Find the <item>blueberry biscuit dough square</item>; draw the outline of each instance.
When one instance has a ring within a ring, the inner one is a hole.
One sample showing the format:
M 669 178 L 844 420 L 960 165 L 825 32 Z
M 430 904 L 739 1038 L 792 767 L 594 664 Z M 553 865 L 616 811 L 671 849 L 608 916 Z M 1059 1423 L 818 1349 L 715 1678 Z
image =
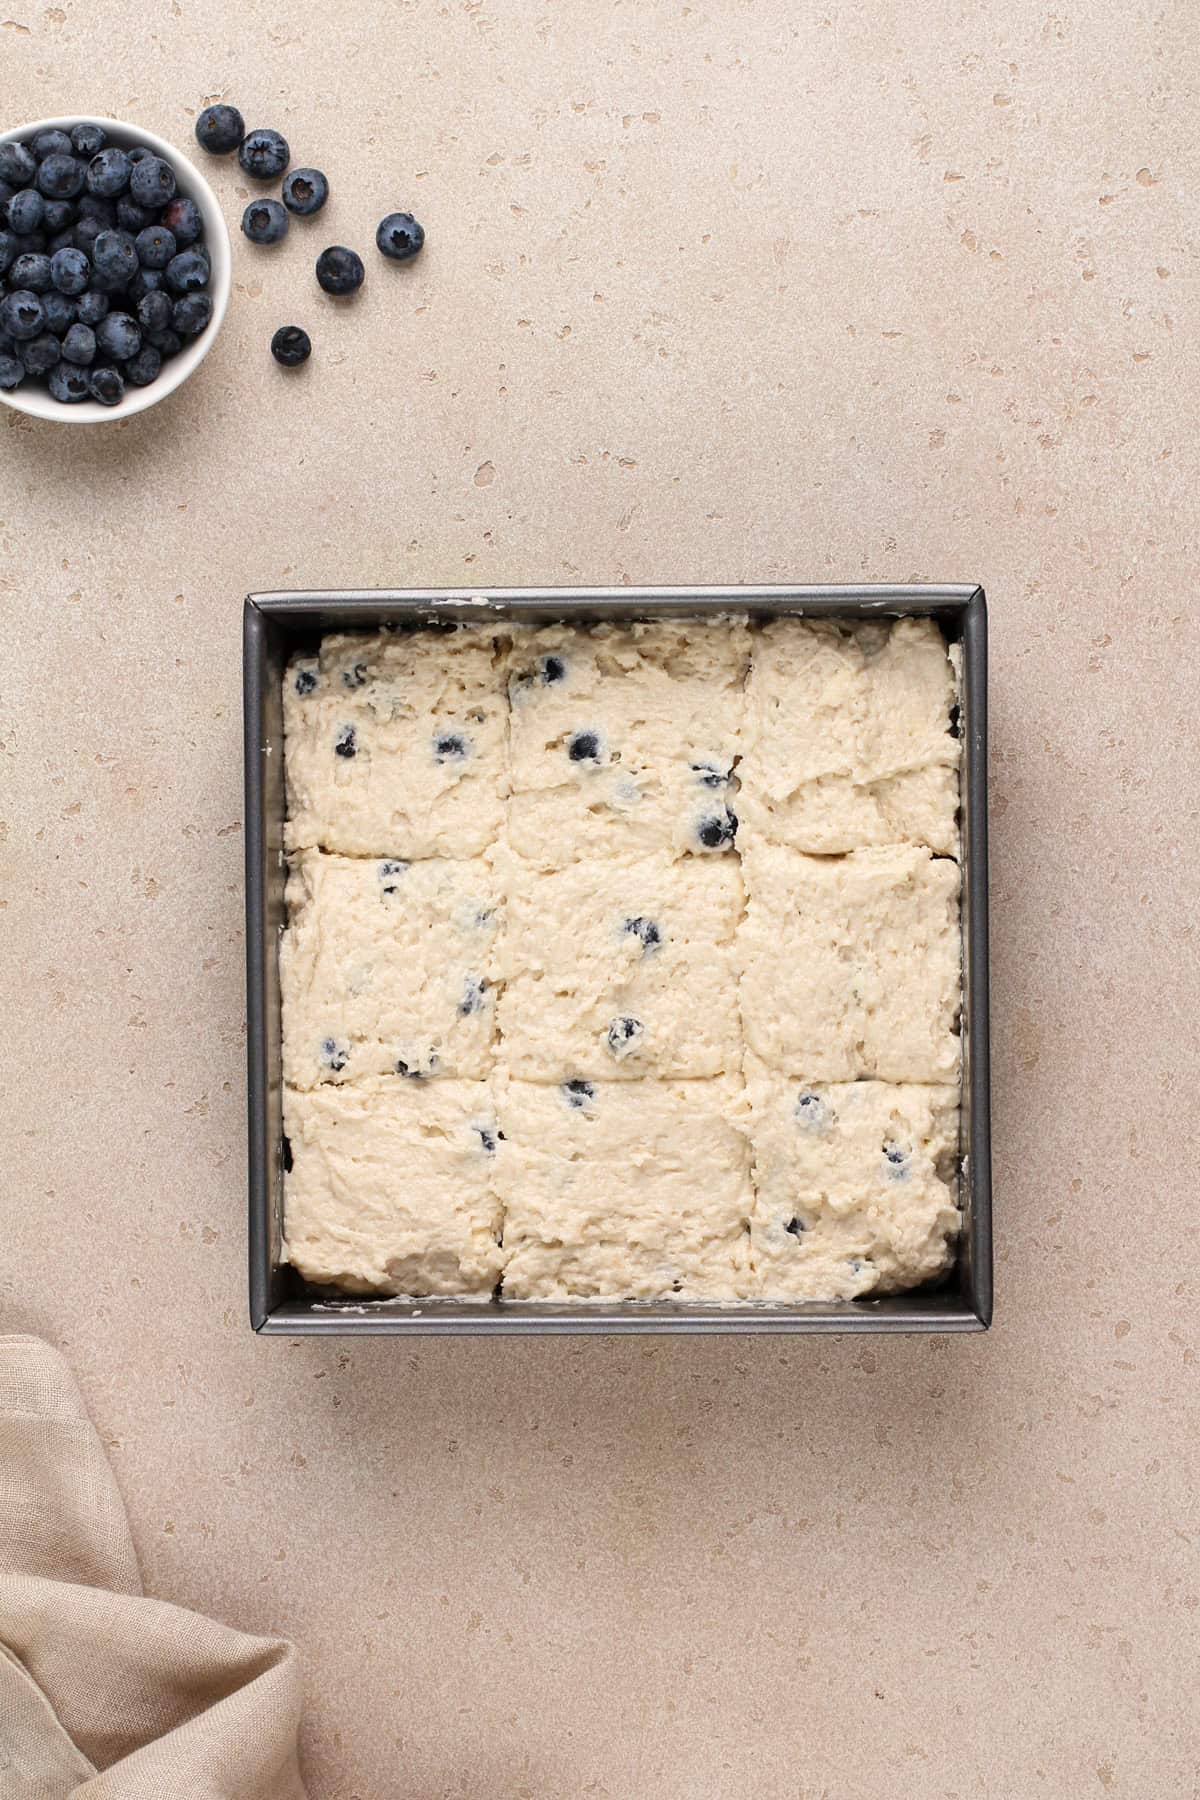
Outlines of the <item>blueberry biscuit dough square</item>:
M 556 1080 L 563 1071 L 598 1079 L 632 1079 L 644 1076 L 706 1077 L 740 1069 L 741 1041 L 734 948 L 743 903 L 737 860 L 686 858 L 676 861 L 662 851 L 656 855 L 618 856 L 557 871 L 537 871 L 511 855 L 496 858 L 499 884 L 508 896 L 496 959 L 501 988 L 497 1015 L 505 1068 L 526 1080 Z
M 299 1089 L 387 1074 L 412 1077 L 485 1077 L 494 1063 L 495 988 L 494 963 L 501 895 L 487 860 L 424 860 L 346 858 L 309 850 L 292 857 L 286 889 L 288 921 L 280 946 L 284 1080 Z
M 733 856 L 736 837 L 736 765 L 740 750 L 750 638 L 743 617 L 710 620 L 674 619 L 589 626 L 559 625 L 515 632 L 508 655 L 512 784 L 507 840 L 520 855 L 543 869 L 650 850 L 677 856 Z
M 499 1276 L 501 1215 L 493 1175 L 498 1138 L 491 1088 L 487 1082 L 413 1082 L 388 1076 L 349 1086 L 323 1086 L 308 1092 L 284 1090 L 284 1123 L 292 1164 L 285 1177 L 285 1255 L 304 1279 L 359 1293 L 419 1295 L 491 1293 Z
M 951 1082 L 958 1079 L 960 986 L 959 865 L 915 846 L 874 847 L 839 857 L 816 857 L 774 846 L 750 848 L 741 859 L 747 894 L 746 917 L 739 936 L 741 1010 L 746 1045 L 779 1073 L 842 1081 L 870 1078 L 901 1082 Z
M 446 632 L 406 631 L 327 635 L 317 653 L 297 656 L 289 664 L 284 685 L 285 763 L 288 800 L 287 846 L 378 857 L 467 857 L 481 854 L 500 838 L 507 792 L 507 704 L 495 631 L 464 625 Z
M 870 1080 L 844 1083 L 811 1082 L 774 1073 L 749 1053 L 745 1072 L 755 1195 L 751 1225 L 752 1257 L 762 1299 L 767 1301 L 846 1298 L 910 1288 L 940 1276 L 949 1265 L 960 1220 L 955 1191 L 958 1126 L 958 1088 L 952 1085 L 888 1084 Z
M 504 1216 L 504 1293 L 512 1298 L 551 1300 L 624 1298 L 735 1301 L 753 1293 L 748 1224 L 752 1202 L 746 1139 L 737 1122 L 741 1082 L 729 1079 L 600 1083 L 573 1076 L 559 1083 L 529 1083 L 499 1075 L 495 1085 L 500 1136 L 494 1168 Z
M 779 618 L 755 633 L 746 700 L 745 759 L 741 769 L 741 844 L 774 843 L 811 853 L 829 854 L 889 843 L 915 843 L 943 854 L 958 854 L 958 793 L 957 678 L 953 654 L 933 619 L 908 617 L 853 626 L 831 622 Z

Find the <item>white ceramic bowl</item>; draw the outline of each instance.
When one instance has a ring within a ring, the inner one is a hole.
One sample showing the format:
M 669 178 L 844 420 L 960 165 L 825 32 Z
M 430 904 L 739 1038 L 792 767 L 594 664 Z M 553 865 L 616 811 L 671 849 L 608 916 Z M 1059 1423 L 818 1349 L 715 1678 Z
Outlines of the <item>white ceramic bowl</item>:
M 83 122 L 103 127 L 110 142 L 122 147 L 142 144 L 170 163 L 176 174 L 179 194 L 194 200 L 202 213 L 205 230 L 204 242 L 211 259 L 211 278 L 208 290 L 213 301 L 213 314 L 207 329 L 166 362 L 157 380 L 143 388 L 129 387 L 120 403 L 112 408 L 91 400 L 72 404 L 55 401 L 43 385 L 27 382 L 14 391 L 0 391 L 0 402 L 30 416 L 68 424 L 89 424 L 123 419 L 154 406 L 182 385 L 205 358 L 221 327 L 231 291 L 231 249 L 228 231 L 216 196 L 195 165 L 175 146 L 147 130 L 122 121 L 85 115 L 43 119 L 0 134 L 0 143 L 26 139 L 48 129 L 70 130 Z

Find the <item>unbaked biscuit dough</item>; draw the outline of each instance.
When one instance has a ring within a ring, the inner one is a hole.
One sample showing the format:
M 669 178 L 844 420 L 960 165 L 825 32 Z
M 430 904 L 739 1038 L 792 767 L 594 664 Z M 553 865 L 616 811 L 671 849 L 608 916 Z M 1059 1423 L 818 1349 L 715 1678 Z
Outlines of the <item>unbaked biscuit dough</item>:
M 840 857 L 820 858 L 777 847 L 757 846 L 742 857 L 748 911 L 739 938 L 741 1007 L 746 1045 L 778 1072 L 828 1080 L 878 1079 L 899 1082 L 952 1082 L 958 1078 L 960 1042 L 957 1032 L 960 1001 L 959 869 L 957 863 L 912 846 L 877 847 Z
M 958 1088 L 952 1085 L 889 1084 L 870 1080 L 845 1083 L 808 1082 L 775 1074 L 749 1052 L 746 1060 L 747 1130 L 752 1149 L 755 1196 L 751 1226 L 751 1250 L 760 1295 L 765 1301 L 849 1298 L 912 1287 L 942 1274 L 949 1263 L 960 1220 L 954 1189 L 958 1131 Z
M 596 865 L 615 855 L 654 851 L 702 856 L 733 855 L 737 827 L 734 769 L 740 749 L 750 638 L 744 619 L 686 619 L 584 626 L 558 625 L 516 631 L 508 654 L 512 793 L 506 840 L 518 854 L 541 868 L 557 868 L 576 861 Z
M 739 847 L 773 842 L 810 853 L 840 853 L 871 845 L 909 843 L 956 855 L 960 741 L 950 728 L 957 695 L 956 672 L 946 643 L 933 620 L 909 617 L 864 625 L 779 618 L 755 633 L 747 692 Z
M 311 850 L 294 855 L 286 888 L 288 923 L 280 948 L 284 1080 L 296 1089 L 384 1074 L 485 1077 L 492 1067 L 495 1014 L 495 948 L 500 908 L 499 886 L 485 859 L 406 861 L 337 857 Z
M 285 1183 L 285 1255 L 305 1279 L 358 1293 L 421 1295 L 491 1293 L 499 1274 L 501 1214 L 492 1175 L 498 1139 L 491 1090 L 487 1082 L 409 1080 L 396 1076 L 301 1092 L 284 1090 L 284 1125 L 293 1162 Z
M 555 1300 L 574 1298 L 672 1298 L 733 1302 L 752 1293 L 748 1224 L 752 1204 L 746 1140 L 738 1124 L 741 1090 L 736 1080 L 534 1084 L 497 1076 L 497 1112 L 502 1134 L 496 1157 L 496 1178 L 504 1215 L 504 1292 L 513 1298 Z
M 741 1044 L 733 950 L 743 902 L 739 867 L 734 859 L 672 858 L 663 853 L 614 858 L 541 873 L 509 855 L 496 858 L 498 885 L 508 896 L 496 963 L 501 989 L 497 1015 L 505 1068 L 517 1077 L 554 1081 L 568 1074 L 598 1079 L 632 1079 L 644 1076 L 703 1077 L 740 1068 Z
M 468 857 L 484 852 L 499 839 L 507 790 L 507 706 L 495 632 L 466 624 L 448 632 L 413 631 L 331 635 L 322 640 L 318 655 L 292 658 L 284 682 L 285 763 L 288 800 L 287 846 L 385 858 Z

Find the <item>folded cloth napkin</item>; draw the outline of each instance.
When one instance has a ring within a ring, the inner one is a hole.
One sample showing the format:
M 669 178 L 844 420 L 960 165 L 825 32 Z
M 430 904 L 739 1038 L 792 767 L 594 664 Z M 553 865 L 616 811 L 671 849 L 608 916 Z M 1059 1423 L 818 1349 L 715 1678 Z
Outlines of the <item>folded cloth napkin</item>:
M 295 1751 L 301 1681 L 295 1650 L 283 1641 L 249 1636 L 167 1603 L 144 1597 L 123 1503 L 70 1371 L 55 1349 L 29 1336 L 0 1336 L 0 1797 L 13 1800 L 306 1800 Z

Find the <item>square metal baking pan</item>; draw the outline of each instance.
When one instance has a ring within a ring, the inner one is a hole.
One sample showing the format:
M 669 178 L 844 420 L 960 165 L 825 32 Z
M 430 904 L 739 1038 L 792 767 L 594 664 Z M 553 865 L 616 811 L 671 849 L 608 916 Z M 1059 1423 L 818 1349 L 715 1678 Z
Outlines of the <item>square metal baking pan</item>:
M 986 602 L 978 585 L 934 586 L 537 589 L 373 591 L 268 593 L 248 596 L 244 614 L 244 681 L 249 1177 L 249 1278 L 251 1322 L 256 1331 L 291 1336 L 302 1333 L 694 1333 L 964 1331 L 985 1330 L 992 1317 L 992 1272 L 988 991 L 986 757 Z M 948 639 L 962 644 L 963 1022 L 962 1203 L 964 1219 L 955 1268 L 940 1286 L 872 1300 L 717 1307 L 683 1302 L 558 1304 L 470 1299 L 340 1300 L 306 1286 L 281 1256 L 285 1151 L 282 1123 L 279 939 L 284 920 L 284 794 L 282 676 L 290 654 L 328 631 L 507 617 L 526 622 L 723 613 L 735 610 L 760 618 L 795 615 L 863 620 L 907 614 L 933 615 Z

